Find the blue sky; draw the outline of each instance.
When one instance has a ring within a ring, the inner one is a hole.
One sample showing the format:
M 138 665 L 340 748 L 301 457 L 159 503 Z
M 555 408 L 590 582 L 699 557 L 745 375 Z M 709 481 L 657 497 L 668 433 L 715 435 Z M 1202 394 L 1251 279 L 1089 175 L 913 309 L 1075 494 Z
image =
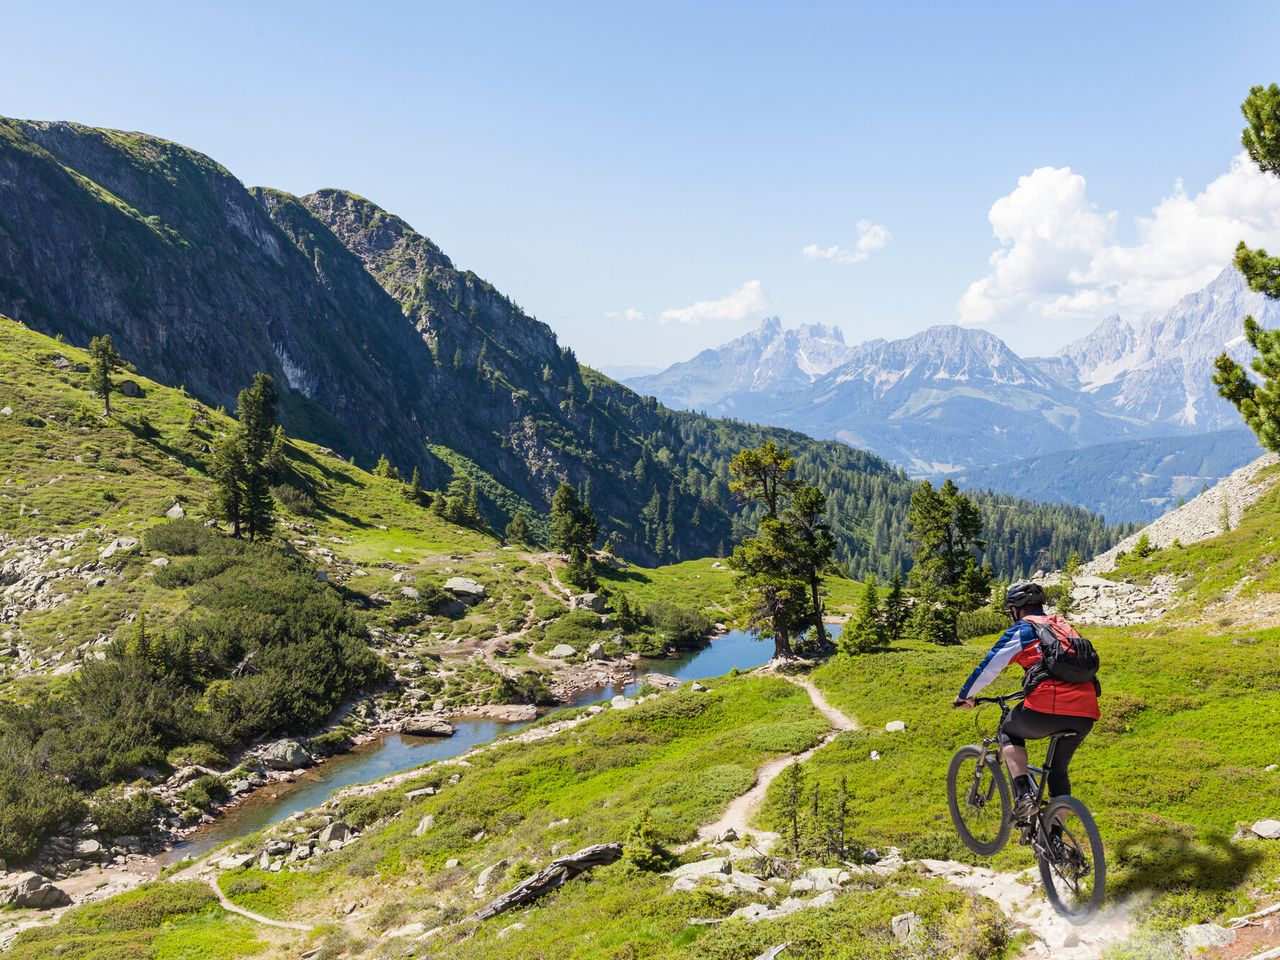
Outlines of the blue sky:
M 773 311 L 787 323 L 835 323 L 852 339 L 906 335 L 935 323 L 960 320 L 988 327 L 1024 353 L 1050 352 L 1113 310 L 1134 318 L 1197 286 L 1229 257 L 1234 234 L 1280 244 L 1280 196 L 1231 162 L 1239 150 L 1239 104 L 1251 84 L 1280 80 L 1280 6 L 1260 3 L 892 4 L 614 3 L 3 4 L 6 46 L 0 114 L 145 130 L 208 152 L 244 181 L 299 192 L 343 185 L 400 215 L 554 328 L 588 363 L 665 364 L 744 331 Z

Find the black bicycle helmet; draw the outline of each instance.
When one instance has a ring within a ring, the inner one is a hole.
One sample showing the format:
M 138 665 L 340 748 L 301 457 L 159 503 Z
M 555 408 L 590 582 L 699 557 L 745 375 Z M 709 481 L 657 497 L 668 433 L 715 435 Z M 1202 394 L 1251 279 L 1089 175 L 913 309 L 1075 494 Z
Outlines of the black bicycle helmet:
M 1012 607 L 1023 608 L 1038 606 L 1043 606 L 1047 600 L 1044 590 L 1040 584 L 1030 581 L 1020 581 L 1012 584 L 1006 592 L 1004 604 L 1006 608 Z

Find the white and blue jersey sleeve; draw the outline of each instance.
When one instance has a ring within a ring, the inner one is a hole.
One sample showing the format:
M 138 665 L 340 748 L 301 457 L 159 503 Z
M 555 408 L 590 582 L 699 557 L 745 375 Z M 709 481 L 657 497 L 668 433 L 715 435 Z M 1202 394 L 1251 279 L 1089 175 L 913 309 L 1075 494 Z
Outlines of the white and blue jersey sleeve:
M 994 681 L 1005 668 L 1027 647 L 1036 642 L 1037 637 L 1034 628 L 1024 621 L 1019 621 L 1005 631 L 971 674 L 960 690 L 959 699 L 966 699 L 976 695 Z

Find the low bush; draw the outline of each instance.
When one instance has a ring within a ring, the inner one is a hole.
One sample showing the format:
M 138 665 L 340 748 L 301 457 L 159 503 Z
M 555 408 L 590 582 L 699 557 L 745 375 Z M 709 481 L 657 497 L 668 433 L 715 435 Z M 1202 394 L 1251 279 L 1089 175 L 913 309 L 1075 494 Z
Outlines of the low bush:
M 192 782 L 182 790 L 181 795 L 186 802 L 195 808 L 206 811 L 213 807 L 217 802 L 225 798 L 228 793 L 226 786 L 219 778 L 211 775 L 202 775 Z
M 143 836 L 150 830 L 152 822 L 159 812 L 159 803 L 151 793 L 144 791 L 137 791 L 127 794 L 117 789 L 101 790 L 89 801 L 89 812 L 92 820 L 107 837 Z
M 957 627 L 958 636 L 961 641 L 989 635 L 1001 633 L 1011 625 L 1008 615 L 988 607 L 976 610 L 963 612 L 959 616 Z

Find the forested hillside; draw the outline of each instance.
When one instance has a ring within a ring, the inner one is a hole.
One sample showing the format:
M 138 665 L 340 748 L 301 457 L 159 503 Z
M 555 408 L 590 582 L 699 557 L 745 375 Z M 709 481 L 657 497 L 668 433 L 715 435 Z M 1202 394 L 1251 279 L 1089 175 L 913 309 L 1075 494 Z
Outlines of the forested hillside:
M 294 435 L 328 444 L 368 468 L 384 453 L 406 477 L 416 465 L 428 486 L 443 488 L 459 470 L 477 481 L 480 511 L 499 529 L 521 508 L 543 514 L 562 480 L 579 487 L 601 520 L 601 533 L 621 555 L 644 562 L 686 560 L 728 550 L 745 520 L 724 484 L 724 466 L 736 450 L 772 438 L 796 452 L 802 477 L 829 491 L 843 558 L 853 574 L 898 570 L 908 556 L 899 533 L 911 484 L 882 460 L 835 442 L 816 443 L 803 435 L 672 411 L 579 364 L 549 329 L 477 275 L 457 269 L 439 248 L 392 214 L 343 190 L 324 190 L 301 199 L 273 190 L 247 191 L 229 172 L 202 154 L 152 136 L 68 124 L 4 120 L 0 133 L 0 310 L 37 329 L 83 346 L 94 335 L 110 332 L 124 357 L 160 381 L 184 386 L 203 401 L 226 406 L 258 370 L 272 373 L 281 389 L 285 423 Z M 1096 516 L 1070 508 L 987 504 L 996 568 L 1004 577 L 1105 547 L 1113 535 Z

